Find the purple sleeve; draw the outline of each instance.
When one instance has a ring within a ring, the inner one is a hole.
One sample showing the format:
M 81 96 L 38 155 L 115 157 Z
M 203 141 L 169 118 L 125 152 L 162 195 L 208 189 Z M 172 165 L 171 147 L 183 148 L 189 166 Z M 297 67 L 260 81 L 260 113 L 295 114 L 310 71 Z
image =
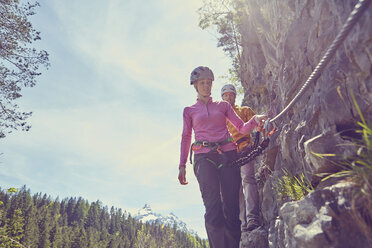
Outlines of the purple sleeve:
M 183 128 L 181 144 L 180 166 L 186 165 L 188 155 L 191 143 L 192 125 L 192 120 L 188 113 L 187 112 L 187 108 L 185 108 L 183 114 Z
M 237 115 L 232 107 L 229 103 L 226 103 L 226 116 L 228 120 L 232 123 L 239 132 L 239 133 L 244 134 L 244 135 L 249 133 L 253 128 L 257 126 L 257 124 L 253 117 L 247 122 L 244 123 L 242 119 Z

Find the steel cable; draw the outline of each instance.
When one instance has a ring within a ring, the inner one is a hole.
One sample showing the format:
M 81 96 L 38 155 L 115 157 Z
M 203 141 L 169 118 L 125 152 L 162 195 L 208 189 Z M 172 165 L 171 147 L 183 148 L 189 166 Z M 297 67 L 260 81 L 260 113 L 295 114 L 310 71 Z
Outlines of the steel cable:
M 359 19 L 364 11 L 367 9 L 369 4 L 370 4 L 371 0 L 360 0 L 355 6 L 349 17 L 339 33 L 330 46 L 327 51 L 318 64 L 312 73 L 297 94 L 291 101 L 280 113 L 270 120 L 271 123 L 278 119 L 283 115 L 294 105 L 307 89 L 311 83 L 316 82 L 322 72 L 330 60 L 335 54 L 338 48 L 345 39 L 353 27 Z

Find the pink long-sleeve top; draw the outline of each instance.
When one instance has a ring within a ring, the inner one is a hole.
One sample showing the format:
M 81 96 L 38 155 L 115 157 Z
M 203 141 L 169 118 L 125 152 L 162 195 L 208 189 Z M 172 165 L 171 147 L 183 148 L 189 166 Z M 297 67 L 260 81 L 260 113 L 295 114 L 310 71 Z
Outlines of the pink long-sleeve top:
M 199 100 L 194 105 L 187 107 L 185 107 L 183 113 L 183 128 L 181 144 L 180 166 L 186 165 L 188 155 L 191 143 L 192 128 L 194 131 L 194 137 L 196 141 L 202 141 L 217 142 L 222 141 L 231 137 L 226 125 L 226 118 L 233 124 L 240 133 L 245 134 L 249 133 L 257 124 L 254 120 L 254 117 L 247 122 L 245 124 L 236 113 L 228 102 L 224 101 L 213 101 L 211 97 L 206 104 Z M 222 151 L 230 151 L 236 149 L 236 144 L 229 142 L 221 147 Z M 202 147 L 199 149 L 194 151 L 195 154 L 202 153 L 206 153 L 210 151 L 210 148 L 206 147 Z

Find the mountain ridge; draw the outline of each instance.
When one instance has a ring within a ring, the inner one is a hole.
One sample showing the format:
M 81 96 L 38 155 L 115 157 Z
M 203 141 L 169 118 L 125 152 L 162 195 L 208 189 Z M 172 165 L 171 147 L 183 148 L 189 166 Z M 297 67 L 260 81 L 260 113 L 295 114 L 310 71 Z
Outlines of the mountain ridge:
M 150 204 L 146 203 L 142 208 L 138 210 L 136 214 L 133 215 L 133 218 L 144 223 L 148 223 L 153 224 L 157 222 L 172 227 L 176 224 L 176 229 L 189 233 L 192 235 L 195 235 L 199 236 L 196 231 L 190 228 L 188 228 L 186 223 L 177 217 L 174 213 L 170 212 L 169 214 L 165 216 L 161 214 L 154 212 L 151 207 Z

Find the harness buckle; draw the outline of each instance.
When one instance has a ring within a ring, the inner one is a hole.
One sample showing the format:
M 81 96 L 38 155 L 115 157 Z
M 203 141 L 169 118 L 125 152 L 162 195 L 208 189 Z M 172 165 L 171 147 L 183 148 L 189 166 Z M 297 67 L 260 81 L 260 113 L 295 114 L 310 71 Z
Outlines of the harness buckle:
M 207 147 L 211 144 L 207 141 L 202 141 L 202 146 Z

